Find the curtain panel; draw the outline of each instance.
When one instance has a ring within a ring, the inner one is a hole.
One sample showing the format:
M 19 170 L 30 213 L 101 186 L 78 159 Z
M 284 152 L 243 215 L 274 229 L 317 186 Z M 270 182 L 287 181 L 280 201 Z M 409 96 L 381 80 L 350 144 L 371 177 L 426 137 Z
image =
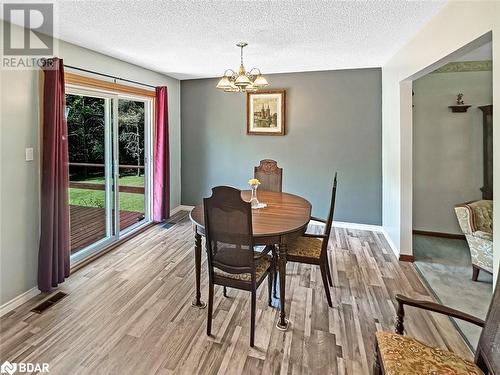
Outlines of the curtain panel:
M 170 171 L 168 117 L 168 96 L 167 87 L 156 87 L 156 94 L 155 142 L 153 168 L 153 220 L 156 222 L 161 222 L 169 218 L 170 214 Z
M 54 58 L 51 64 L 42 68 L 44 78 L 43 82 L 42 151 L 41 182 L 41 233 L 39 246 L 38 269 L 38 287 L 43 292 L 49 292 L 68 277 L 70 272 L 69 206 L 68 201 L 69 174 L 68 167 L 68 138 L 65 114 L 65 96 L 64 67 L 62 59 Z

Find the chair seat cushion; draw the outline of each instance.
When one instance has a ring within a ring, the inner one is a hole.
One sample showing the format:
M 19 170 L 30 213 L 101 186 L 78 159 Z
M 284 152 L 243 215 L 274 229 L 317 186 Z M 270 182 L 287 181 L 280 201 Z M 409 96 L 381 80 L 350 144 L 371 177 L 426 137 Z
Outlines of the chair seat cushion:
M 307 237 L 301 236 L 289 243 L 287 249 L 287 255 L 311 258 L 319 258 L 321 254 L 322 240 L 317 238 Z
M 255 259 L 256 274 L 256 281 L 260 280 L 271 265 L 272 261 L 272 257 L 268 255 L 264 255 L 259 258 Z M 251 281 L 251 273 L 244 273 L 236 274 L 228 273 L 214 267 L 214 273 L 218 276 L 244 281 Z M 260 256 L 260 253 L 256 252 L 256 256 Z
M 483 372 L 473 363 L 463 359 L 451 352 L 428 346 L 413 338 L 388 332 L 377 332 L 376 337 L 382 362 L 382 365 L 386 375 L 421 375 L 425 374 L 446 375 L 458 374 L 469 375 L 483 375 Z

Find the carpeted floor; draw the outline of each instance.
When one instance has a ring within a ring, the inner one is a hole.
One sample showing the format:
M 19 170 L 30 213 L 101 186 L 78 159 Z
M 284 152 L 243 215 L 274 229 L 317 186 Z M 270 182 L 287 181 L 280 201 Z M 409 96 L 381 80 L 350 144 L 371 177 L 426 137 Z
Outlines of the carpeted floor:
M 444 304 L 484 319 L 488 309 L 492 294 L 492 276 L 481 271 L 477 283 L 471 280 L 472 273 L 469 249 L 465 240 L 443 238 L 417 235 L 413 235 L 413 250 L 417 269 L 421 274 L 438 299 Z M 476 348 L 479 337 L 480 328 L 468 323 L 457 320 L 455 321 L 472 348 Z

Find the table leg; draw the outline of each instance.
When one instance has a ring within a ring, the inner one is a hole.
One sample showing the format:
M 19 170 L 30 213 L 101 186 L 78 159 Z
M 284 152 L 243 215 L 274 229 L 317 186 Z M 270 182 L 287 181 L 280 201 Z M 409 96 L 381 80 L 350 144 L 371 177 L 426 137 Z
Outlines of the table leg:
M 287 246 L 284 240 L 279 246 L 279 275 L 280 297 L 280 316 L 276 326 L 281 330 L 286 331 L 288 327 L 288 321 L 285 317 L 285 302 L 286 304 L 285 296 L 286 274 L 286 260 Z
M 200 285 L 201 269 L 201 235 L 195 230 L 195 246 L 194 250 L 195 254 L 195 269 L 196 291 L 196 299 L 192 302 L 192 306 L 202 309 L 206 307 L 206 303 L 201 300 L 201 289 Z

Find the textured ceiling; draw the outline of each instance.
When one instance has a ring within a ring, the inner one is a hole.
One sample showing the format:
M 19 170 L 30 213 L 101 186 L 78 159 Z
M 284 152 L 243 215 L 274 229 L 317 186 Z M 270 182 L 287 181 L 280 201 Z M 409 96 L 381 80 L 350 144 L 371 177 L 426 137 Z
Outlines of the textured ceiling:
M 57 1 L 58 36 L 62 39 L 138 65 L 182 79 L 220 76 L 226 68 L 237 69 L 239 62 L 239 52 L 234 43 L 244 40 L 250 44 L 245 50 L 245 64 L 247 68 L 258 67 L 265 73 L 274 73 L 372 67 L 380 67 L 420 29 L 435 14 L 445 5 L 445 1 L 248 1 Z

